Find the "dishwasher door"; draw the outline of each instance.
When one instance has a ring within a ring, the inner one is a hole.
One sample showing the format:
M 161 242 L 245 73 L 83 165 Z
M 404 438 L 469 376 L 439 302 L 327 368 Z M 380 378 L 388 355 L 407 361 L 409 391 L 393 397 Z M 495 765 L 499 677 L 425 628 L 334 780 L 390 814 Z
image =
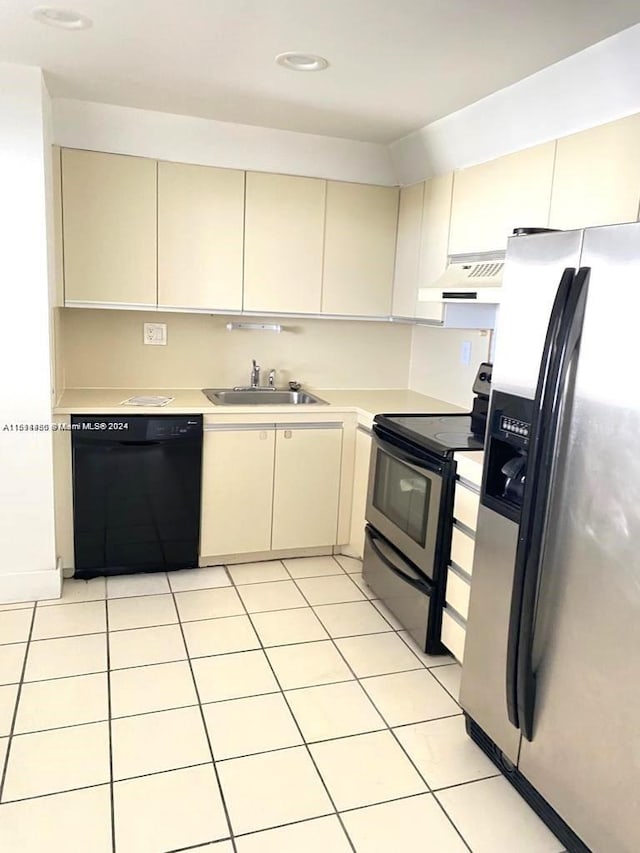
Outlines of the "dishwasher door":
M 86 578 L 102 575 L 135 572 L 148 572 L 197 566 L 199 545 L 202 442 L 202 417 L 97 416 L 72 416 L 73 511 L 74 529 L 75 576 Z

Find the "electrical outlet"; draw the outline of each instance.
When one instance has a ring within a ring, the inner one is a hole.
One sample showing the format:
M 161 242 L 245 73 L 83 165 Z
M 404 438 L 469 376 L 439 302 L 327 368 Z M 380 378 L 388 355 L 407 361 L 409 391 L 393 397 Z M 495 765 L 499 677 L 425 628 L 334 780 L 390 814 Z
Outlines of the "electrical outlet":
M 158 323 L 144 323 L 143 340 L 145 345 L 167 345 L 167 325 Z

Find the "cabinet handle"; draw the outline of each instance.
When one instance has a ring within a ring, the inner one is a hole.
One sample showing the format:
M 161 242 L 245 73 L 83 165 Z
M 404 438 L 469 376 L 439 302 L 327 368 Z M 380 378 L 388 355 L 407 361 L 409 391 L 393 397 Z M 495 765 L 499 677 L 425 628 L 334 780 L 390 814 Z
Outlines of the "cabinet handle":
M 284 430 L 284 438 L 287 439 L 291 439 L 292 437 L 292 431 L 288 429 Z
M 261 430 L 259 434 L 259 439 L 262 440 L 266 440 L 267 438 L 267 433 L 265 430 Z

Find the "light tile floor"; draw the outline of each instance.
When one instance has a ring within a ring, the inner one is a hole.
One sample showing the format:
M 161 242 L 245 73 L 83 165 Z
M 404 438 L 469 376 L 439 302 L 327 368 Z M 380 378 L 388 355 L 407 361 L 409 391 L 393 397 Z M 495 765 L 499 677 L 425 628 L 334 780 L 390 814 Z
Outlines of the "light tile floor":
M 139 576 L 65 582 L 61 601 L 0 606 L 0 850 L 15 853 L 173 853 L 406 853 L 428 849 L 443 853 L 560 853 L 562 846 L 466 735 L 458 698 L 460 668 L 451 657 L 424 655 L 362 581 L 359 562 L 345 557 L 315 557 Z

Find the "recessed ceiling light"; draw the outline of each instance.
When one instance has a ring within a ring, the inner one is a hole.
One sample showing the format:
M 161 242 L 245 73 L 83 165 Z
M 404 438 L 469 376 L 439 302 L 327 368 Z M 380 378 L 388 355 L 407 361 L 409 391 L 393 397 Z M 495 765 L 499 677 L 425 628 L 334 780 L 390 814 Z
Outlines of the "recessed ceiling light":
M 41 23 L 60 28 L 71 30 L 77 30 L 86 29 L 92 26 L 92 20 L 86 16 L 72 10 L 58 8 L 45 6 L 38 6 L 32 10 L 33 17 Z
M 282 66 L 291 70 L 302 71 L 320 71 L 325 69 L 329 66 L 329 62 L 323 57 L 317 55 L 297 52 L 287 52 L 276 56 L 275 61 Z

